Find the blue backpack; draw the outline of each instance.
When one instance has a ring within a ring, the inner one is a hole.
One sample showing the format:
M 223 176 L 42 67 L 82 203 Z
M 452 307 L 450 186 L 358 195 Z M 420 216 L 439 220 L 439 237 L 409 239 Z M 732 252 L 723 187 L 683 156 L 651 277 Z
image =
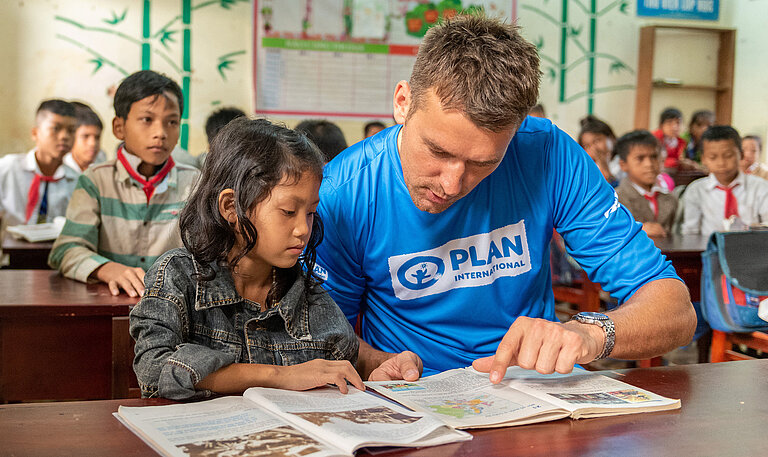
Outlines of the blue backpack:
M 768 297 L 768 231 L 749 231 L 747 232 L 716 232 L 711 235 L 706 252 L 702 252 L 701 308 L 703 316 L 713 329 L 728 332 L 747 332 L 768 330 L 768 323 L 758 317 L 758 304 Z

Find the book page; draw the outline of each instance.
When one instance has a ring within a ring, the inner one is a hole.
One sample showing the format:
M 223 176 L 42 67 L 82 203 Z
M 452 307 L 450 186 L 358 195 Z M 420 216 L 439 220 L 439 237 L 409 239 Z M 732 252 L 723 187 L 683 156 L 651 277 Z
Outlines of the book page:
M 504 380 L 510 387 L 545 400 L 575 413 L 572 417 L 577 418 L 592 413 L 603 413 L 597 415 L 621 414 L 622 409 L 628 413 L 655 410 L 672 409 L 680 406 L 679 400 L 666 398 L 648 391 L 605 376 L 578 369 L 569 374 L 556 374 L 544 375 L 531 370 L 527 370 L 517 367 L 511 367 L 506 374 Z
M 34 243 L 45 241 L 53 241 L 59 236 L 67 219 L 62 216 L 56 216 L 52 222 L 35 224 L 10 226 L 6 227 L 7 232 L 18 239 L 23 239 L 29 242 Z
M 454 430 L 433 417 L 412 411 L 367 392 L 360 391 L 351 387 L 348 394 L 341 394 L 336 387 L 328 387 L 302 392 L 298 392 L 266 388 L 251 388 L 245 392 L 244 397 L 269 410 L 304 430 L 328 440 L 346 452 L 352 452 L 361 447 L 380 445 L 395 446 L 419 446 L 429 444 L 439 444 L 471 439 L 471 435 Z M 422 441 L 427 436 L 429 441 Z
M 117 414 L 123 422 L 157 451 L 168 456 L 179 456 L 230 457 L 236 455 L 261 456 L 279 455 L 285 457 L 322 457 L 348 455 L 341 451 L 319 441 L 241 397 L 223 397 L 203 402 L 162 406 L 128 407 L 120 406 Z
M 445 422 L 457 428 L 466 428 L 524 424 L 533 422 L 551 420 L 568 416 L 568 412 L 528 394 L 510 389 L 505 383 L 492 386 L 487 375 L 466 369 L 454 369 L 413 382 L 402 381 L 382 382 L 367 382 L 366 386 L 413 409 L 432 413 Z

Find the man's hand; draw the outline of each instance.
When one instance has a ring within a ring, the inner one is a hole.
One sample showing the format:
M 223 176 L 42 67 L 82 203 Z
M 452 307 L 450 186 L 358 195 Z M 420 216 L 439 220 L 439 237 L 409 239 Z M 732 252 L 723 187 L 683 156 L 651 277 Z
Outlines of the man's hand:
M 653 222 L 647 222 L 642 224 L 642 230 L 645 231 L 648 236 L 652 238 L 666 237 L 668 234 L 666 230 L 659 223 Z
M 131 267 L 115 262 L 107 262 L 98 268 L 92 275 L 102 282 L 107 283 L 112 295 L 119 295 L 121 288 L 131 297 L 137 297 L 143 295 L 145 289 L 143 281 L 145 273 L 143 269 L 139 267 Z
M 386 360 L 375 369 L 371 373 L 368 379 L 371 381 L 382 381 L 399 380 L 414 381 L 418 380 L 423 370 L 423 365 L 421 360 L 418 355 L 410 351 L 404 351 Z
M 563 374 L 570 373 L 576 363 L 587 363 L 593 360 L 602 352 L 605 339 L 604 330 L 596 325 L 582 324 L 575 321 L 561 323 L 522 316 L 517 318 L 501 341 L 495 355 L 475 360 L 472 367 L 481 372 L 490 372 L 490 381 L 495 384 L 502 380 L 509 366 L 516 365 L 526 369 L 533 369 L 544 374 L 550 374 L 556 371 Z

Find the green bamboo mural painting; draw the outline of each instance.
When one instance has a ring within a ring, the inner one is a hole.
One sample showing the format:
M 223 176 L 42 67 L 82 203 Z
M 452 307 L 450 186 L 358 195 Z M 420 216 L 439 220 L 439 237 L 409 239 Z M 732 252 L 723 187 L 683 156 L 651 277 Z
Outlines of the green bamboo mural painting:
M 150 18 L 151 0 L 144 0 L 143 5 L 142 36 L 142 55 L 141 70 L 149 70 L 151 67 L 151 48 L 150 37 L 151 33 L 150 28 Z
M 533 41 L 539 50 L 545 76 L 552 82 L 558 81 L 558 102 L 567 104 L 582 98 L 586 99 L 586 112 L 591 115 L 594 111 L 594 101 L 597 94 L 608 92 L 633 89 L 634 85 L 630 84 L 598 85 L 596 67 L 598 59 L 609 61 L 609 73 L 626 72 L 634 75 L 634 70 L 618 57 L 610 53 L 598 51 L 598 28 L 600 19 L 610 13 L 628 15 L 630 4 L 629 0 L 616 0 L 599 9 L 598 0 L 589 0 L 589 7 L 581 0 L 561 0 L 558 14 L 551 11 L 556 8 L 556 3 L 549 0 L 524 2 L 520 6 L 521 16 L 529 12 L 559 28 L 559 47 L 556 51 L 558 58 L 551 57 L 552 50 L 549 41 L 540 36 Z M 586 88 L 573 94 L 568 91 L 568 75 L 577 70 L 582 71 L 582 66 L 586 67 Z M 567 51 L 578 50 L 577 57 L 573 58 Z M 584 34 L 586 22 L 588 32 Z
M 189 144 L 190 93 L 192 89 L 192 24 L 193 12 L 216 6 L 224 10 L 239 14 L 235 7 L 239 5 L 246 6 L 250 4 L 250 0 L 209 0 L 193 5 L 191 0 L 179 0 L 179 12 L 153 32 L 152 26 L 154 9 L 152 0 L 142 0 L 140 11 L 132 13 L 129 5 L 119 13 L 111 9 L 96 25 L 86 24 L 70 17 L 55 14 L 54 18 L 62 27 L 56 38 L 87 53 L 89 63 L 93 65 L 92 75 L 106 68 L 113 69 L 122 78 L 137 70 L 147 70 L 155 68 L 157 57 L 176 72 L 181 83 L 183 94 L 184 111 L 182 115 L 180 146 L 188 150 Z M 106 35 L 116 37 L 121 41 L 137 48 L 139 52 L 139 61 L 131 64 L 119 58 L 125 54 L 123 49 L 115 51 L 98 38 Z M 223 81 L 227 80 L 226 73 L 237 63 L 237 59 L 246 55 L 246 50 L 235 49 L 220 56 L 216 62 L 212 62 Z M 137 18 L 131 14 L 140 14 L 140 30 L 129 30 L 126 18 Z M 125 3 L 133 5 L 134 1 Z
M 189 106 L 191 63 L 191 33 L 190 29 L 191 19 L 191 0 L 182 0 L 182 6 L 183 41 L 182 46 L 182 88 L 185 103 L 182 115 L 182 119 L 180 141 L 182 145 L 187 145 L 189 136 Z

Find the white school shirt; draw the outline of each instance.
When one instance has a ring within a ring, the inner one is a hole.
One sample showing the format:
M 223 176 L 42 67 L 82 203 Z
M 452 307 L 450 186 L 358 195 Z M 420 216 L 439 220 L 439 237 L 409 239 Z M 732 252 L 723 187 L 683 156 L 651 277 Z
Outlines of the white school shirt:
M 63 164 L 67 166 L 80 175 L 83 171 L 73 157 L 71 151 L 64 156 L 63 160 Z M 105 152 L 101 149 L 97 154 L 95 160 L 91 164 L 91 166 L 104 162 L 107 160 Z
M 681 228 L 682 234 L 700 234 L 708 236 L 714 232 L 724 230 L 725 191 L 716 188 L 719 184 L 714 175 L 710 174 L 691 183 L 686 189 L 683 195 L 684 218 Z M 768 222 L 768 181 L 755 176 L 739 172 L 738 176 L 729 185 L 737 201 L 739 218 L 747 225 Z
M 0 160 L 0 218 L 5 226 L 17 225 L 26 223 L 26 208 L 29 189 L 36 173 L 41 173 L 35 157 L 35 148 L 24 154 L 14 154 L 3 156 Z M 68 203 L 77 182 L 78 174 L 66 166 L 60 165 L 52 176 L 59 181 L 48 183 L 47 197 L 48 205 L 47 217 L 49 221 L 58 216 L 65 216 Z M 32 224 L 37 222 L 39 209 L 45 190 L 45 183 L 41 183 L 40 190 L 40 199 L 28 222 Z

